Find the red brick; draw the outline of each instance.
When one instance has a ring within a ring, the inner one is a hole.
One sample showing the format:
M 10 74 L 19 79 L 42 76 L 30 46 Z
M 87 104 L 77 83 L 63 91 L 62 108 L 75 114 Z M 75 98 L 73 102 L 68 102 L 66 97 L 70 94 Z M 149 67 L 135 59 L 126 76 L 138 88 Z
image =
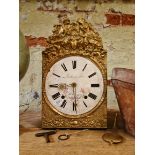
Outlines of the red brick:
M 122 14 L 122 25 L 135 25 L 135 15 L 129 14 Z
M 47 39 L 48 38 L 40 37 L 38 38 L 30 36 L 25 36 L 27 43 L 29 47 L 38 45 L 46 47 L 48 46 Z
M 121 18 L 120 14 L 105 14 L 105 15 L 107 18 L 107 23 L 106 21 L 107 24 L 116 25 L 120 25 Z

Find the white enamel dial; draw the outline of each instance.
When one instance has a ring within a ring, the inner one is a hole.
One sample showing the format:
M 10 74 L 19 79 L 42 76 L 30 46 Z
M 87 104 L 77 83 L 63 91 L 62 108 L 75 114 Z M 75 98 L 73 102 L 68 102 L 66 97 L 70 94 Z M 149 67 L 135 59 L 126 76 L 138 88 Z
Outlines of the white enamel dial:
M 56 62 L 50 69 L 50 70 L 47 75 L 45 85 L 45 89 L 47 97 L 50 103 L 55 110 L 63 114 L 69 115 L 76 116 L 89 112 L 95 108 L 98 104 L 103 94 L 104 87 L 102 74 L 98 67 L 90 60 L 86 58 L 79 56 L 70 56 L 62 59 Z

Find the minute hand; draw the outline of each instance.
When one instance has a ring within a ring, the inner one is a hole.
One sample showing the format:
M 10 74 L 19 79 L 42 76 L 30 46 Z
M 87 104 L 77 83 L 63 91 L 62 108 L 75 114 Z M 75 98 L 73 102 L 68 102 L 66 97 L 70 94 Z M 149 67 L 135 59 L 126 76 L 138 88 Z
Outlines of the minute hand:
M 76 86 L 73 86 L 73 91 L 74 97 L 73 110 L 75 110 L 77 114 L 77 111 L 76 105 L 77 107 L 76 98 Z

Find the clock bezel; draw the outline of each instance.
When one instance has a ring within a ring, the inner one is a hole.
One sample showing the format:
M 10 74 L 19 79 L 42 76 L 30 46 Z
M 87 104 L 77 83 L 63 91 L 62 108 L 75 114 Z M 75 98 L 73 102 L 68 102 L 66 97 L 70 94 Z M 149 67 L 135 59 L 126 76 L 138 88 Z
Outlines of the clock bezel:
M 106 82 L 107 77 L 106 70 L 105 66 L 100 64 L 96 57 L 93 57 L 82 54 L 75 54 L 75 53 L 73 54 L 69 53 L 55 59 L 52 60 L 54 61 L 49 62 L 49 63 L 46 67 L 46 72 L 44 73 L 43 88 L 44 92 L 43 90 L 43 97 L 44 97 L 46 102 L 51 109 L 56 113 L 64 117 L 69 118 L 81 118 L 87 116 L 96 111 L 96 109 L 98 109 L 102 103 L 106 103 L 104 101 L 106 98 L 107 87 L 106 89 L 107 83 Z M 48 99 L 47 95 L 46 94 L 46 88 L 45 90 L 46 84 L 46 78 L 48 73 L 53 65 L 57 62 L 63 59 L 68 57 L 72 57 L 73 56 L 77 56 L 85 58 L 92 62 L 100 71 L 102 75 L 103 81 L 103 85 L 104 87 L 101 99 L 99 101 L 94 108 L 87 112 L 82 114 L 76 115 L 72 115 L 66 114 L 62 112 L 55 108 L 52 104 Z

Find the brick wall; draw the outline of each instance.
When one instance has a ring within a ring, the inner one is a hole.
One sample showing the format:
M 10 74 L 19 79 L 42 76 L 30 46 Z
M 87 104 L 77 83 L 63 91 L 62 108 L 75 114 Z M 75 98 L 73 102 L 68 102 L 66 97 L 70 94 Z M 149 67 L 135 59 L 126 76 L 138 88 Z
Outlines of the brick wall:
M 29 68 L 25 76 L 20 83 L 20 110 L 22 111 L 28 108 L 36 111 L 40 110 L 41 94 L 41 73 L 42 61 L 41 52 L 47 45 L 46 39 L 52 33 L 53 25 L 57 24 L 62 21 L 63 16 L 68 16 L 72 22 L 78 18 L 82 17 L 92 24 L 99 33 L 102 38 L 104 48 L 108 51 L 108 60 L 107 64 L 108 72 L 108 80 L 111 76 L 112 68 L 117 67 L 122 67 L 134 69 L 134 27 L 135 23 L 134 6 L 134 2 L 129 0 L 112 0 L 80 0 L 51 0 L 42 2 L 41 0 L 36 1 L 20 0 L 20 29 L 24 34 L 26 38 L 28 44 L 30 48 L 30 55 L 31 55 Z M 118 109 L 116 98 L 112 87 L 108 87 L 108 108 Z

